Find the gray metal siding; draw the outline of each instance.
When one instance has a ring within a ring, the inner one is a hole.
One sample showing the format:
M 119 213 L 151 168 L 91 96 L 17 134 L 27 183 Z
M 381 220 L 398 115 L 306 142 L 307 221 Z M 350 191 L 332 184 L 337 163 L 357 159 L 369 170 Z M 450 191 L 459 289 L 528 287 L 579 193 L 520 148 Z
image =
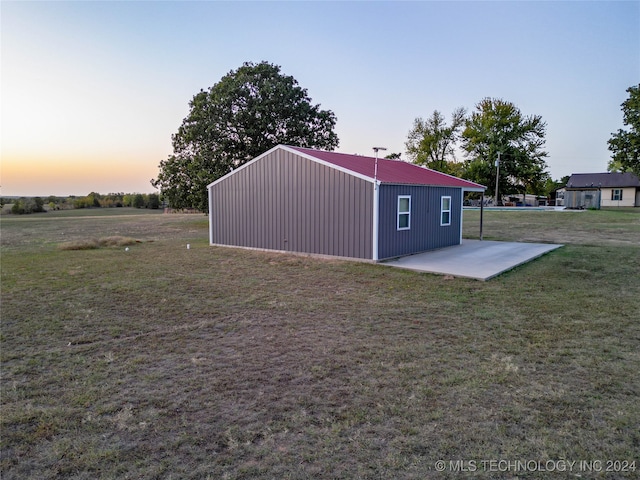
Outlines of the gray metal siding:
M 573 209 L 589 209 L 587 208 L 599 209 L 601 201 L 601 192 L 597 190 L 566 190 L 564 196 L 564 204 L 566 208 Z
M 434 249 L 459 244 L 461 231 L 461 190 L 457 188 L 398 185 L 381 185 L 379 196 L 379 231 L 378 235 L 379 259 L 390 258 Z M 409 230 L 397 230 L 397 207 L 399 195 L 411 195 L 411 213 Z M 440 226 L 441 196 L 451 196 L 451 224 L 447 226 Z
M 373 199 L 373 184 L 364 180 L 304 158 L 293 153 L 281 150 L 276 150 L 222 180 L 209 188 L 210 202 L 210 239 L 212 244 L 217 244 L 368 259 L 372 259 Z

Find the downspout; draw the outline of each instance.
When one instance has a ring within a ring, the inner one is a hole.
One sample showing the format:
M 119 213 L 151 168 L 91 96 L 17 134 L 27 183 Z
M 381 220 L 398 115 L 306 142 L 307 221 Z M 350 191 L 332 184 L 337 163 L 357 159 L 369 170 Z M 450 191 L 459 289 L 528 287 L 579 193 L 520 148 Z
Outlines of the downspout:
M 375 153 L 374 176 L 374 195 L 373 210 L 374 208 L 373 217 L 373 237 L 372 241 L 373 255 L 373 260 L 377 262 L 379 258 L 378 251 L 378 242 L 379 208 L 379 187 L 380 183 L 377 179 L 378 163 L 378 151 L 381 150 L 386 151 L 386 147 L 372 147 Z
M 373 210 L 373 224 L 372 228 L 373 232 L 372 245 L 373 253 L 372 257 L 373 261 L 377 262 L 379 258 L 378 245 L 379 218 L 379 188 L 380 182 L 374 178 L 374 187 Z

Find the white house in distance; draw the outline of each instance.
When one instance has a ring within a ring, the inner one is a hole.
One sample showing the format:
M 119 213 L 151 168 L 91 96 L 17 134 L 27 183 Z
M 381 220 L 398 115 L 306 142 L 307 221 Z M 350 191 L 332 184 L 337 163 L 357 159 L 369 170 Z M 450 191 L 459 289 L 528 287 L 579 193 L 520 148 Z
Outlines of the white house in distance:
M 594 208 L 598 209 L 604 207 L 640 207 L 640 180 L 635 174 L 628 172 L 624 173 L 614 172 L 607 173 L 594 173 L 572 174 L 564 189 L 564 204 L 566 208 Z

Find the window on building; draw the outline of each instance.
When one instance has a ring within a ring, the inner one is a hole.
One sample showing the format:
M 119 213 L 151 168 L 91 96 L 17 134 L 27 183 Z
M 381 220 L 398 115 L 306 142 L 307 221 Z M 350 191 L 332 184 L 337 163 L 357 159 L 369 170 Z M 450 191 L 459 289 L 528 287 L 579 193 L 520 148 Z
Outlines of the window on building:
M 442 196 L 441 199 L 441 221 L 440 226 L 446 226 L 451 224 L 451 196 Z
M 614 201 L 621 201 L 623 196 L 623 190 L 621 189 L 612 189 L 612 195 L 611 200 Z
M 397 221 L 397 230 L 406 230 L 410 229 L 411 202 L 411 196 L 398 196 Z

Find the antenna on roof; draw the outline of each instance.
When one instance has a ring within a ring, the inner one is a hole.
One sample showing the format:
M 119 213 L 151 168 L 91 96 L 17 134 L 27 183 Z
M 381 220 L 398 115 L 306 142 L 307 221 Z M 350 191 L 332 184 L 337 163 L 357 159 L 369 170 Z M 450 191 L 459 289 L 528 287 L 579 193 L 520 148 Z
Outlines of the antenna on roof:
M 388 149 L 384 147 L 373 147 L 373 149 L 375 153 L 375 158 L 374 177 L 374 183 L 377 179 L 378 157 L 378 151 L 380 150 L 385 151 Z

